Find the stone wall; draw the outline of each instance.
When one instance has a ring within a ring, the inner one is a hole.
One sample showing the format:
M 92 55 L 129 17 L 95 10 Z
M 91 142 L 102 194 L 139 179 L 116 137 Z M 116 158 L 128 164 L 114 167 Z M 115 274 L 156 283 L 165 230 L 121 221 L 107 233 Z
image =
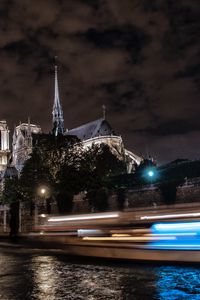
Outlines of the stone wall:
M 176 202 L 179 203 L 185 203 L 196 202 L 200 202 L 200 185 L 186 185 L 188 186 L 183 186 L 178 188 L 177 191 L 177 197 Z
M 154 207 L 166 204 L 160 191 L 158 187 L 154 186 L 148 186 L 148 187 L 137 189 L 131 189 L 125 191 L 125 196 L 124 209 L 130 209 L 146 207 Z M 177 188 L 176 199 L 175 203 L 178 204 L 185 203 L 200 202 L 200 178 L 199 180 L 188 182 L 184 185 Z M 73 213 L 87 213 L 91 212 L 91 208 L 87 200 L 81 194 L 74 199 L 74 204 Z M 109 197 L 108 202 L 108 211 L 114 211 L 119 210 L 119 206 L 117 198 L 118 197 L 116 193 L 112 193 Z
M 87 199 L 86 200 L 86 196 L 85 193 L 81 193 L 79 194 L 75 196 L 74 195 L 73 204 L 73 208 L 72 213 L 75 214 L 80 212 L 81 213 L 86 213 L 91 211 L 91 208 Z

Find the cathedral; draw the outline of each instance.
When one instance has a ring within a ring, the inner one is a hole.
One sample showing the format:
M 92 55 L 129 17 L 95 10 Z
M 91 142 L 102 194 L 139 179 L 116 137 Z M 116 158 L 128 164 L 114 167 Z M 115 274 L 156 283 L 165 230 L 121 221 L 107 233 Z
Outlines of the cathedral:
M 114 154 L 120 159 L 125 159 L 127 166 L 127 172 L 129 173 L 134 171 L 134 166 L 141 164 L 142 158 L 125 149 L 122 138 L 113 129 L 106 118 L 105 111 L 105 107 L 103 107 L 103 114 L 101 118 L 72 129 L 65 129 L 64 124 L 64 117 L 59 94 L 57 66 L 55 66 L 54 98 L 53 109 L 52 113 L 53 117 L 52 119 L 53 127 L 52 134 L 56 135 L 61 134 L 68 136 L 75 136 L 83 142 L 83 146 L 86 150 L 93 144 L 99 144 L 103 143 L 108 145 L 113 154 Z M 22 169 L 25 161 L 29 158 L 33 148 L 42 131 L 41 127 L 30 122 L 29 118 L 27 123 L 21 123 L 17 126 L 14 129 L 12 144 L 12 154 L 11 165 L 16 168 L 19 173 Z M 1 121 L 0 124 L 1 141 L 0 162 L 0 170 L 4 170 L 8 164 L 11 153 L 9 145 L 9 131 L 5 121 Z

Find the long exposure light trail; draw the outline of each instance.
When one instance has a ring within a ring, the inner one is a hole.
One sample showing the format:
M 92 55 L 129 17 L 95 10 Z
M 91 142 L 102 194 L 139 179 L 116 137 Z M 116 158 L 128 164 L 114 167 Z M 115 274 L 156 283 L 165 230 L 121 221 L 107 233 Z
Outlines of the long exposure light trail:
M 162 244 L 154 243 L 150 244 L 148 246 L 144 246 L 144 248 L 152 249 L 171 250 L 200 250 L 200 244 L 191 244 L 193 243 L 189 244 L 190 243 L 186 244 L 182 243 L 178 244 L 166 244 L 160 243 Z
M 157 237 L 151 236 L 153 237 L 85 237 L 81 238 L 84 240 L 97 241 L 123 241 L 121 242 L 128 241 L 132 242 L 143 241 L 154 241 L 165 240 L 163 241 L 170 240 L 175 240 L 176 238 L 175 236 L 165 237 Z
M 191 217 L 199 217 L 200 215 L 200 213 L 183 213 L 185 214 L 181 213 L 183 214 L 168 214 L 162 215 L 148 216 L 144 216 L 140 217 L 140 220 L 150 220 L 163 219 L 176 218 Z
M 173 250 L 200 250 L 200 222 L 196 222 L 193 221 L 189 222 L 184 222 L 162 223 L 156 223 L 151 226 L 151 230 L 153 235 L 156 236 L 173 236 L 176 238 L 172 241 L 162 240 L 155 241 L 151 241 L 146 247 L 150 249 Z
M 184 222 L 180 223 L 176 222 L 178 223 L 157 223 L 153 225 L 152 226 L 151 228 L 154 233 L 156 232 L 157 233 L 170 232 L 171 234 L 171 231 L 175 232 L 179 231 L 183 232 L 183 233 L 187 231 L 191 231 L 191 230 L 195 232 L 198 230 L 200 231 L 200 222 Z
M 80 216 L 62 217 L 53 217 L 48 219 L 48 222 L 53 222 L 70 221 L 74 221 L 85 220 L 89 220 L 104 219 L 115 218 L 119 217 L 119 214 L 117 213 L 113 213 L 108 214 L 103 214 L 87 215 Z

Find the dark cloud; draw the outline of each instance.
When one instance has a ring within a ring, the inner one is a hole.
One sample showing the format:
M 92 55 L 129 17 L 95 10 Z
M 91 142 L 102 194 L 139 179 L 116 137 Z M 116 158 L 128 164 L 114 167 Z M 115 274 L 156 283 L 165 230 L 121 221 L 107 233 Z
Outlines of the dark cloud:
M 200 132 L 200 121 L 198 120 L 194 120 L 193 122 L 185 120 L 175 120 L 177 121 L 162 123 L 158 124 L 158 126 L 156 127 L 150 127 L 145 130 L 140 130 L 138 131 L 144 134 L 149 134 L 155 136 L 165 136 L 185 134 L 190 133 L 190 132 L 199 130 Z
M 150 150 L 161 162 L 180 157 L 194 158 L 199 156 L 199 120 L 200 106 L 199 102 L 200 52 L 200 41 L 198 37 L 200 26 L 200 13 L 199 0 L 181 0 L 177 1 L 165 0 L 118 0 L 114 1 L 98 0 L 47 0 L 2 0 L 0 4 L 0 83 L 1 119 L 6 118 L 10 126 L 17 122 L 26 120 L 27 116 L 31 116 L 32 122 L 39 123 L 45 131 L 51 130 L 51 114 L 53 99 L 53 72 L 54 56 L 58 55 L 59 65 L 59 81 L 60 91 L 65 117 L 65 124 L 68 129 L 101 116 L 101 104 L 107 104 L 107 118 L 117 132 L 121 133 L 127 146 L 133 151 L 146 153 Z
M 128 25 L 130 26 L 122 26 L 118 28 L 110 28 L 107 30 L 99 31 L 93 28 L 89 29 L 83 36 L 91 43 L 92 43 L 97 47 L 104 49 L 110 49 L 108 48 L 117 49 L 121 49 L 126 51 L 129 52 L 130 56 L 133 61 L 133 62 L 137 62 L 140 58 L 141 51 L 144 46 L 144 45 L 149 44 L 148 43 L 150 39 L 148 35 L 138 28 Z
M 147 110 L 147 100 L 142 83 L 136 80 L 122 80 L 120 81 L 108 83 L 103 84 L 98 87 L 101 90 L 105 90 L 106 97 L 105 97 L 107 101 L 109 109 L 119 113 L 130 109 L 135 111 L 135 112 Z

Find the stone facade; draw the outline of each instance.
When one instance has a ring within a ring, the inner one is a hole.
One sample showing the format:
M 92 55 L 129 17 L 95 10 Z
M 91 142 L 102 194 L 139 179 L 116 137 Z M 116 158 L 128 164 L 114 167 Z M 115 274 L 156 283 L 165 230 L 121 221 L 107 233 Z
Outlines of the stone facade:
M 10 156 L 11 151 L 10 153 L 9 138 L 9 130 L 6 121 L 2 120 L 4 121 L 0 121 L 0 172 L 3 172 L 6 168 L 8 164 Z
M 12 163 L 19 172 L 22 170 L 24 163 L 29 157 L 32 151 L 34 145 L 35 137 L 36 136 L 41 133 L 41 127 L 37 125 L 29 123 L 23 123 L 17 126 L 14 131 L 13 138 L 12 147 L 13 145 L 12 158 Z

